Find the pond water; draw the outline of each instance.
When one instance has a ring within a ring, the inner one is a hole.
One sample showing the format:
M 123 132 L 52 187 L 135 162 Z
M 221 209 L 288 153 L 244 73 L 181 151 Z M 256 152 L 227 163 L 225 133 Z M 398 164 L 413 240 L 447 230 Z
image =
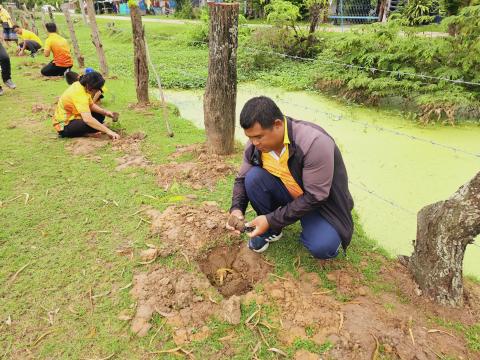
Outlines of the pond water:
M 413 241 L 416 233 L 416 214 L 423 206 L 447 198 L 480 170 L 480 126 L 472 124 L 455 126 L 419 126 L 396 111 L 388 111 L 344 104 L 332 98 L 313 93 L 299 91 L 291 92 L 250 83 L 239 85 L 237 100 L 237 117 L 245 102 L 253 96 L 265 95 L 273 98 L 287 116 L 318 123 L 333 136 L 343 154 L 351 183 L 350 188 L 365 231 L 392 254 L 411 254 Z M 203 129 L 203 90 L 176 91 L 170 90 L 166 92 L 167 101 L 176 105 L 184 117 Z M 476 245 L 468 245 L 465 260 L 465 273 L 480 277 L 480 237 L 477 237 Z M 238 125 L 236 129 L 236 138 L 245 143 L 243 131 Z

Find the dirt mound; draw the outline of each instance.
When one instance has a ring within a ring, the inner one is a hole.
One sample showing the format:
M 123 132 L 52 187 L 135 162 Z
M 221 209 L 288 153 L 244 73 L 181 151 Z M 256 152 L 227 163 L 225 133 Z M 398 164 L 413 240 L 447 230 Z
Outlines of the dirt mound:
M 217 288 L 220 293 L 226 297 L 234 295 L 242 295 L 253 289 L 254 285 L 267 276 L 271 269 L 270 265 L 263 261 L 261 255 L 255 253 L 247 248 L 244 243 L 238 245 L 229 247 L 221 246 L 212 249 L 199 264 L 201 270 L 205 273 L 211 284 Z
M 213 315 L 232 324 L 238 324 L 240 320 L 240 299 L 236 297 L 219 302 L 214 300 L 218 293 L 209 283 L 203 274 L 194 274 L 178 269 L 160 267 L 151 272 L 134 275 L 134 285 L 131 291 L 132 296 L 137 300 L 137 309 L 131 325 L 131 330 L 139 336 L 145 336 L 150 328 L 150 319 L 156 313 L 165 318 L 167 322 L 174 330 L 174 341 L 179 345 L 189 341 L 207 337 L 209 332 L 208 328 L 201 328 L 200 335 L 197 330 Z
M 109 143 L 109 139 L 106 135 L 101 137 L 87 137 L 77 138 L 71 141 L 67 146 L 73 155 L 87 155 L 92 154 L 102 147 Z
M 202 251 L 215 245 L 220 241 L 234 235 L 230 233 L 224 228 L 229 215 L 219 208 L 217 202 L 206 202 L 199 206 L 182 205 L 169 207 L 162 212 L 151 208 L 144 213 L 152 219 L 151 229 L 152 233 L 160 235 L 163 244 L 163 250 L 168 249 L 172 252 L 178 251 L 188 257 L 197 257 Z
M 328 275 L 339 284 L 338 294 L 349 294 L 355 298 L 351 301 L 343 302 L 334 299 L 334 291 L 320 288 L 321 283 L 317 274 L 300 271 L 298 280 L 289 275 L 282 279 L 278 279 L 271 283 L 265 283 L 265 294 L 247 293 L 245 301 L 253 299 L 259 304 L 274 302 L 280 310 L 278 322 L 280 326 L 279 339 L 287 345 L 291 345 L 296 339 L 310 340 L 320 345 L 330 342 L 334 347 L 326 354 L 333 359 L 372 359 L 375 352 L 383 353 L 387 358 L 412 359 L 434 359 L 438 357 L 449 356 L 453 358 L 476 358 L 468 349 L 462 336 L 457 337 L 448 330 L 438 325 L 432 325 L 431 318 L 435 314 L 420 305 L 419 295 L 414 295 L 418 300 L 400 299 L 397 294 L 389 292 L 373 293 L 364 286 L 353 281 L 354 277 L 350 270 L 336 270 Z M 389 266 L 389 272 L 405 284 L 414 282 L 405 277 L 400 267 Z M 445 309 L 436 311 L 457 319 L 461 311 L 465 313 L 463 317 L 469 316 L 466 310 Z M 468 323 L 475 323 L 478 319 L 473 318 Z M 386 279 L 380 276 L 379 281 Z
M 39 116 L 42 121 L 53 117 L 55 110 L 55 105 L 45 104 L 40 103 L 36 103 L 32 105 L 32 109 L 31 110 L 35 115 Z
M 181 183 L 191 187 L 196 190 L 205 188 L 213 189 L 219 179 L 236 172 L 237 170 L 236 166 L 228 163 L 229 157 L 212 154 L 208 154 L 204 144 L 195 144 L 187 146 L 180 146 L 170 157 L 175 159 L 186 154 L 190 154 L 194 157 L 193 161 L 178 163 L 174 161 L 158 166 L 156 170 L 157 176 L 157 182 L 160 187 L 167 189 L 175 182 Z
M 146 159 L 143 155 L 141 151 L 141 142 L 145 139 L 147 135 L 142 132 L 137 132 L 130 135 L 125 136 L 120 139 L 112 144 L 112 149 L 116 151 L 120 151 L 127 154 L 119 158 L 115 159 L 117 163 L 116 171 L 121 171 L 127 168 L 132 167 L 148 168 L 151 166 L 151 162 Z

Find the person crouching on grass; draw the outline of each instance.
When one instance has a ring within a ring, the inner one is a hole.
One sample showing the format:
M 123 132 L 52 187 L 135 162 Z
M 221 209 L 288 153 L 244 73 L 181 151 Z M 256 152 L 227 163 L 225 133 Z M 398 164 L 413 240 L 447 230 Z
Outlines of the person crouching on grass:
M 255 228 L 248 235 L 250 239 L 248 247 L 255 252 L 263 252 L 268 248 L 269 244 L 280 239 L 284 227 L 300 220 L 302 230 L 300 241 L 315 258 L 324 260 L 334 258 L 338 255 L 340 248 L 346 249 L 351 240 L 354 226 L 351 213 L 354 204 L 348 187 L 348 176 L 340 151 L 333 139 L 323 128 L 310 122 L 295 120 L 282 114 L 277 105 L 269 98 L 261 96 L 248 100 L 240 114 L 240 124 L 249 140 L 244 153 L 244 160 L 234 184 L 230 216 L 242 222 L 249 201 L 257 214 L 257 218 L 244 225 Z M 227 225 L 228 230 L 236 230 L 231 226 Z
M 25 50 L 29 51 L 31 56 L 34 57 L 37 52 L 42 48 L 42 42 L 40 38 L 34 33 L 28 30 L 24 29 L 17 25 L 13 25 L 13 30 L 21 40 L 19 46 L 17 56 L 24 56 Z
M 97 72 L 91 72 L 79 77 L 78 81 L 73 82 L 61 96 L 57 105 L 53 120 L 53 124 L 60 137 L 72 137 L 91 136 L 99 132 L 104 133 L 114 140 L 120 139 L 120 135 L 113 131 L 103 124 L 105 117 L 116 118 L 117 114 L 102 108 L 93 102 L 92 96 L 96 95 L 104 85 L 105 81 L 101 74 Z

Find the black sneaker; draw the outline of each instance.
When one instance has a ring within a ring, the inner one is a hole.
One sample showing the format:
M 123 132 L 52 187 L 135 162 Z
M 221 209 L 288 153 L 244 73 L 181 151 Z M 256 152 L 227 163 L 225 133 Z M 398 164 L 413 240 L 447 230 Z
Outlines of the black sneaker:
M 248 243 L 248 247 L 252 250 L 258 253 L 261 253 L 265 251 L 268 247 L 270 242 L 274 242 L 280 240 L 283 235 L 282 231 L 278 234 L 273 233 L 269 231 L 268 230 L 265 234 L 251 238 Z

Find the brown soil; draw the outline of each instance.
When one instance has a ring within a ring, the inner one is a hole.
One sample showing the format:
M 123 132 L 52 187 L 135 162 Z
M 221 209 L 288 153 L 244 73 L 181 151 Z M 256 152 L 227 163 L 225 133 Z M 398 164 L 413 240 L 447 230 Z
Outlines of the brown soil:
M 226 297 L 234 295 L 242 295 L 253 289 L 254 285 L 266 277 L 271 270 L 271 266 L 262 260 L 260 255 L 248 249 L 244 242 L 238 245 L 228 247 L 224 246 L 220 246 L 213 249 L 199 262 L 200 269 L 206 274 L 211 284 L 217 288 L 220 293 Z
M 428 319 L 436 316 L 452 321 L 460 321 L 467 325 L 471 325 L 479 321 L 478 308 L 454 309 L 442 308 L 415 294 L 415 286 L 406 270 L 399 264 L 395 266 L 390 265 L 384 269 L 378 281 L 385 281 L 395 285 L 404 296 L 400 297 L 395 293 L 384 291 L 376 294 L 355 281 L 360 275 L 349 270 L 336 270 L 328 275 L 336 283 L 340 292 L 349 294 L 354 299 L 348 302 L 341 302 L 332 297 L 333 293 L 320 287 L 321 282 L 316 274 L 301 272 L 298 280 L 286 275 L 286 280 L 276 280 L 272 283 L 265 284 L 265 295 L 259 295 L 252 292 L 246 295 L 246 301 L 254 300 L 259 304 L 274 302 L 281 309 L 278 321 L 281 329 L 279 336 L 286 346 L 292 344 L 296 338 L 309 339 L 320 345 L 329 340 L 334 346 L 328 353 L 328 358 L 339 359 L 372 359 L 378 343 L 383 348 L 386 355 L 393 359 L 437 359 L 436 353 L 450 356 L 457 359 L 472 359 L 480 357 L 467 349 L 463 336 L 454 334 L 449 330 L 433 323 Z M 306 328 L 314 333 L 307 335 Z M 470 297 L 479 298 L 471 293 Z
M 98 149 L 107 145 L 110 141 L 107 136 L 103 136 L 99 137 L 87 137 L 77 138 L 71 141 L 67 146 L 73 155 L 89 155 L 95 153 Z
M 225 162 L 230 158 L 227 156 L 221 156 L 207 153 L 206 148 L 204 144 L 196 144 L 192 145 L 178 147 L 176 152 L 169 157 L 175 159 L 189 153 L 193 155 L 194 159 L 193 161 L 178 163 L 174 161 L 158 166 L 156 170 L 157 176 L 157 182 L 160 187 L 167 189 L 175 182 L 181 183 L 191 187 L 196 190 L 205 188 L 213 189 L 219 179 L 236 172 L 236 166 Z
M 55 105 L 38 103 L 36 103 L 32 105 L 32 113 L 36 115 L 36 118 L 40 118 L 41 121 L 45 120 L 50 119 L 53 117 L 55 110 Z
M 228 219 L 228 225 L 241 232 L 243 232 L 245 229 L 245 221 L 241 219 L 234 215 L 230 215 Z
M 178 346 L 192 340 L 198 340 L 208 337 L 210 330 L 206 327 L 202 327 L 209 318 L 214 315 L 223 320 L 236 325 L 240 322 L 240 299 L 235 297 L 219 302 L 214 300 L 217 296 L 216 290 L 211 286 L 203 274 L 194 274 L 178 269 L 160 267 L 148 273 L 134 275 L 134 285 L 131 291 L 132 296 L 137 300 L 136 312 L 131 325 L 132 332 L 140 336 L 145 336 L 151 327 L 150 318 L 156 313 L 165 318 L 168 325 L 174 329 L 174 340 Z M 200 328 L 200 332 L 195 331 Z
M 199 256 L 202 251 L 215 245 L 220 241 L 234 235 L 230 234 L 225 228 L 228 215 L 224 211 L 219 208 L 217 203 L 213 202 L 204 202 L 201 206 L 181 205 L 168 207 L 165 211 L 161 212 L 151 208 L 144 213 L 152 219 L 151 230 L 153 234 L 158 234 L 162 241 L 162 250 L 172 253 L 178 251 L 189 258 Z
M 131 167 L 148 168 L 151 166 L 151 162 L 146 159 L 143 155 L 141 151 L 141 142 L 145 139 L 147 135 L 142 132 L 137 132 L 130 135 L 124 136 L 118 141 L 113 142 L 112 147 L 113 150 L 118 151 L 125 153 L 125 155 L 121 157 L 116 159 L 117 164 L 116 171 L 121 171 L 127 168 Z

